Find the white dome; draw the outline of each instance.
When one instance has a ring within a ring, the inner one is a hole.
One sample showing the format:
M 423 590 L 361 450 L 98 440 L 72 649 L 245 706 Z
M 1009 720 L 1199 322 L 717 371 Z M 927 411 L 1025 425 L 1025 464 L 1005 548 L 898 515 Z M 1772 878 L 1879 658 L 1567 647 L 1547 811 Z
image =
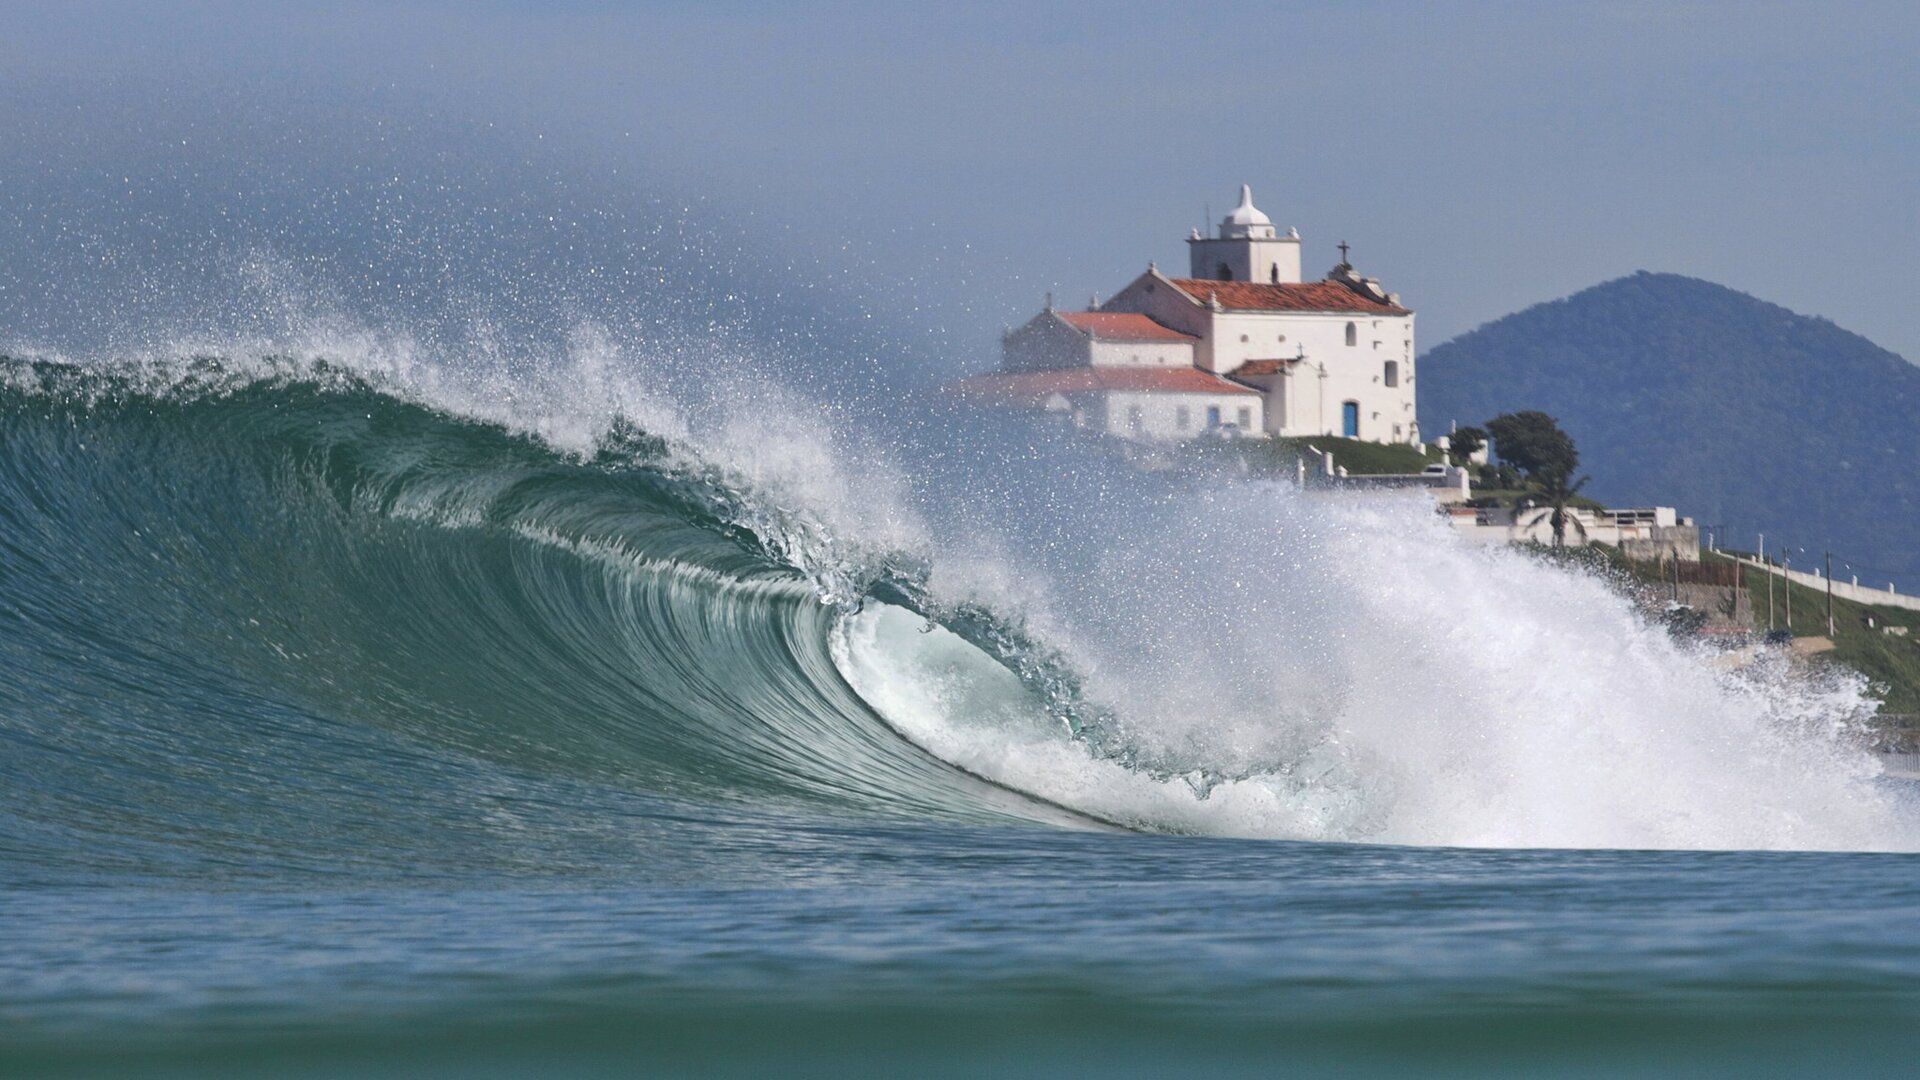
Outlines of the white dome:
M 1253 205 L 1251 194 L 1250 185 L 1242 184 L 1239 205 L 1221 223 L 1226 226 L 1237 226 L 1272 225 L 1271 219 Z

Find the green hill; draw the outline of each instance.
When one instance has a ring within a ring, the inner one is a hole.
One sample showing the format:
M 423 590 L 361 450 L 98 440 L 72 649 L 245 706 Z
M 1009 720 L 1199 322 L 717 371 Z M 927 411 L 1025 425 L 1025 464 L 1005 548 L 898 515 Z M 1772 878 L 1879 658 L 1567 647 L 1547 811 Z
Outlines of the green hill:
M 1583 470 L 1594 477 L 1588 493 L 1611 505 L 1673 504 L 1742 549 L 1754 548 L 1756 532 L 1767 533 L 1769 550 L 1804 549 L 1807 566 L 1822 549 L 1836 552 L 1835 573 L 1877 585 L 1894 580 L 1904 592 L 1920 589 L 1920 368 L 1825 319 L 1803 316 L 1719 285 L 1676 275 L 1642 272 L 1507 316 L 1428 351 L 1420 364 L 1420 421 L 1431 434 L 1521 408 L 1538 408 L 1558 417 L 1580 446 Z

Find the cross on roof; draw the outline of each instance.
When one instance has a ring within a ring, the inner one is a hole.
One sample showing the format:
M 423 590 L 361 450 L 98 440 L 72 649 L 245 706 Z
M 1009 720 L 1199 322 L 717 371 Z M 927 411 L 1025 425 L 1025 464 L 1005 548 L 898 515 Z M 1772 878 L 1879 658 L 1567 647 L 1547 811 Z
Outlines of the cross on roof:
M 1342 254 L 1342 264 L 1348 264 L 1349 260 L 1348 256 L 1350 248 L 1349 244 L 1343 240 L 1339 245 L 1337 245 Z

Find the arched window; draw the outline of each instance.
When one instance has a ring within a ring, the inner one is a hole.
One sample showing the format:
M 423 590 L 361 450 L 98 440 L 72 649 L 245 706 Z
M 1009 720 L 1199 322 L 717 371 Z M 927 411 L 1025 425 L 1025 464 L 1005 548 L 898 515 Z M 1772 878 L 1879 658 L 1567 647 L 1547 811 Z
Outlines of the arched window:
M 1232 281 L 1233 279 L 1231 268 L 1223 262 L 1218 265 L 1217 276 L 1219 281 Z
M 1280 279 L 1277 262 L 1271 265 L 1270 275 L 1271 274 L 1271 283 L 1280 284 Z
M 1383 379 L 1384 385 L 1388 387 L 1397 387 L 1399 383 L 1399 364 L 1395 361 L 1385 361 Z
M 1357 346 L 1357 327 L 1355 323 L 1350 322 L 1346 325 L 1345 336 L 1345 342 L 1348 347 Z

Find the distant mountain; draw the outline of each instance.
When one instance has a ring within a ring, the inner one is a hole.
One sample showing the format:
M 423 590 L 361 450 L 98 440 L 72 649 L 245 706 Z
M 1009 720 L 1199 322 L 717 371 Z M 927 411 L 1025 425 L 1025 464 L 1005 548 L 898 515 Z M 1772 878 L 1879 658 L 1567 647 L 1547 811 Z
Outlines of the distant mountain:
M 1641 272 L 1500 319 L 1428 351 L 1418 369 L 1421 430 L 1435 434 L 1515 409 L 1537 408 L 1556 416 L 1577 442 L 1594 497 L 1616 505 L 1672 504 L 1704 526 L 1717 526 L 1726 543 L 1751 551 L 1757 532 L 1766 532 L 1770 551 L 1782 542 L 1808 551 L 1796 564 L 1832 548 L 1838 578 L 1857 571 L 1863 585 L 1896 581 L 1903 592 L 1920 592 L 1920 368 L 1823 318 L 1806 317 L 1716 284 L 1676 275 Z

